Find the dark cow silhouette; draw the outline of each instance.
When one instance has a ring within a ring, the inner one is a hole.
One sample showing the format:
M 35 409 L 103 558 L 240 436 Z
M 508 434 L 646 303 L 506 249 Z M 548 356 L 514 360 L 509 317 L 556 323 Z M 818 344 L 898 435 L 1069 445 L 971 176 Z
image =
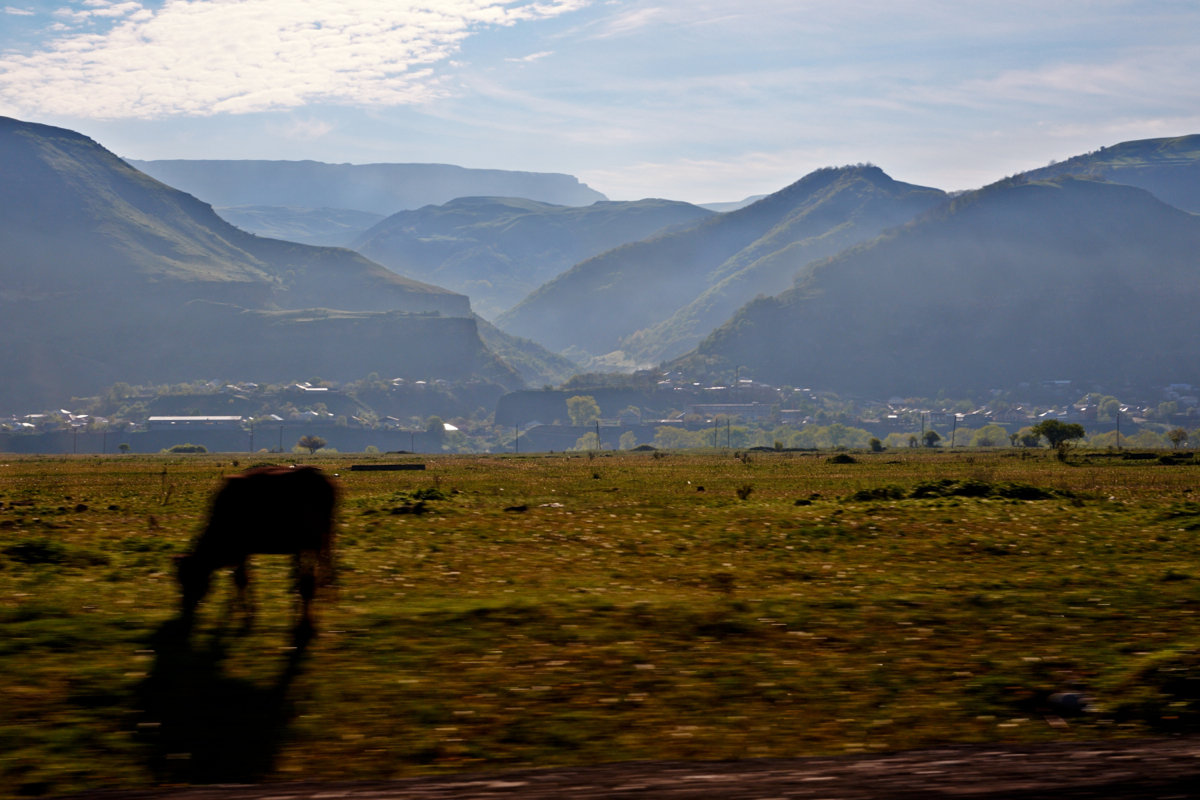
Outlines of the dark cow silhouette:
M 303 602 L 301 625 L 309 629 L 313 626 L 311 604 L 318 586 L 331 584 L 334 577 L 333 554 L 333 514 L 336 502 L 336 491 L 333 484 L 320 470 L 313 467 L 265 467 L 250 470 L 227 479 L 214 498 L 207 526 L 195 541 L 191 552 L 178 558 L 178 577 L 182 592 L 182 619 L 190 624 L 197 605 L 208 592 L 212 571 L 224 567 L 233 567 L 239 602 L 249 611 L 250 607 L 247 591 L 249 582 L 248 557 L 256 553 L 293 555 L 296 586 Z

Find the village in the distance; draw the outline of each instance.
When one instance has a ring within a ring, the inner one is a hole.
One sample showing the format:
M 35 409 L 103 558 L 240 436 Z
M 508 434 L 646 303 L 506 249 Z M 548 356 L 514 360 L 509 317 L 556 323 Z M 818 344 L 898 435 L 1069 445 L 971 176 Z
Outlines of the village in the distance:
M 317 380 L 281 385 L 209 382 L 161 387 L 116 386 L 102 396 L 66 407 L 0 418 L 0 451 L 33 453 L 346 452 L 479 453 L 695 448 L 840 449 L 931 447 L 952 448 L 1038 447 L 1049 443 L 1029 432 L 1047 418 L 1082 425 L 1088 437 L 1080 443 L 1096 448 L 1178 448 L 1200 440 L 1200 397 L 1191 384 L 1165 385 L 1158 395 L 1126 401 L 1098 391 L 1085 392 L 1066 379 L 996 392 L 987 401 L 893 397 L 882 401 L 847 398 L 806 388 L 778 387 L 743 378 L 726 385 L 703 385 L 673 373 L 643 374 L 623 385 L 606 376 L 580 376 L 563 387 L 507 392 L 484 382 L 456 385 L 443 380 L 369 379 L 342 385 Z

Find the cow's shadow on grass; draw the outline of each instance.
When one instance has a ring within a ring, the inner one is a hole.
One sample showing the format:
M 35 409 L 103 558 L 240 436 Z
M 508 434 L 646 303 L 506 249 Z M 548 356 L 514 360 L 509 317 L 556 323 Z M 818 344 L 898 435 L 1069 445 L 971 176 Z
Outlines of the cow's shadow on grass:
M 281 656 L 281 667 L 274 681 L 267 685 L 227 674 L 225 665 L 230 634 L 218 630 L 202 641 L 177 619 L 165 623 L 150 637 L 156 660 L 150 673 L 137 687 L 140 713 L 136 736 L 144 743 L 148 766 L 156 781 L 164 783 L 244 783 L 258 781 L 271 773 L 286 730 L 295 713 L 288 692 L 305 663 L 309 633 L 297 628 L 293 648 Z

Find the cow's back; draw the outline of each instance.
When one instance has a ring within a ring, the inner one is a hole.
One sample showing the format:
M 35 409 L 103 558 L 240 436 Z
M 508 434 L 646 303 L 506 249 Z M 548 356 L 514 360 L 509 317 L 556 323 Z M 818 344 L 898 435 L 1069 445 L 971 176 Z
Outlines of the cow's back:
M 208 528 L 204 537 L 209 547 L 231 553 L 295 553 L 300 550 L 322 550 L 327 548 L 336 496 L 333 485 L 321 471 L 314 467 L 262 467 L 229 477 L 215 498 Z

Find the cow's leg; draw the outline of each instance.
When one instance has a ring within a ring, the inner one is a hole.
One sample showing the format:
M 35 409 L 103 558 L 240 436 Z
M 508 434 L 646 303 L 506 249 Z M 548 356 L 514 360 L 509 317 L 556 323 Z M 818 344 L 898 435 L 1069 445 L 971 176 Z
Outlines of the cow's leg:
M 311 606 L 316 592 L 316 563 L 315 554 L 309 551 L 302 551 L 296 554 L 294 561 L 294 567 L 296 586 L 297 590 L 300 595 L 302 604 L 300 627 L 311 632 L 314 628 Z
M 239 607 L 248 617 L 253 616 L 254 609 L 253 600 L 249 588 L 250 579 L 248 561 L 245 556 L 234 567 L 233 578 L 237 591 L 236 600 Z

